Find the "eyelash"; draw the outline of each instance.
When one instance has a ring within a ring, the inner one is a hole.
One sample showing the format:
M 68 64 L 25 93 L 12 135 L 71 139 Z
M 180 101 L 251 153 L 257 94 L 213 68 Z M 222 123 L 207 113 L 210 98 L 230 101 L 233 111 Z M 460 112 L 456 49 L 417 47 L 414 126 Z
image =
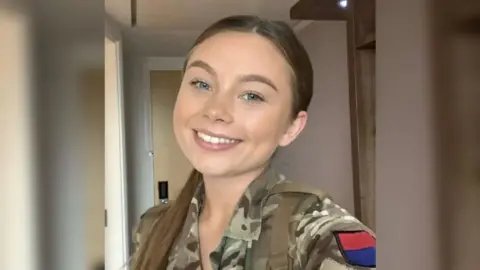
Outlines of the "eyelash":
M 209 88 L 211 88 L 209 84 L 203 81 L 197 79 L 190 81 L 190 85 L 191 85 L 198 89 L 209 90 L 211 89 Z M 209 89 L 204 89 L 199 86 L 199 84 L 204 84 L 209 87 L 207 88 Z
M 260 94 L 253 92 L 249 91 L 251 92 L 248 92 L 242 95 L 242 97 L 249 96 L 249 95 L 254 96 L 255 99 L 252 100 L 244 99 L 248 102 L 263 102 L 265 101 L 264 96 L 263 98 Z
M 243 97 L 241 98 L 248 102 L 265 102 L 265 98 L 261 95 L 255 92 L 249 91 L 240 96 Z M 209 84 L 201 80 L 195 79 L 191 81 L 190 84 L 191 85 L 196 88 L 202 90 L 210 90 L 211 88 Z M 253 100 L 249 100 L 244 98 L 242 98 L 246 96 L 253 96 L 254 98 Z M 203 84 L 208 87 L 208 89 L 204 89 L 198 85 Z

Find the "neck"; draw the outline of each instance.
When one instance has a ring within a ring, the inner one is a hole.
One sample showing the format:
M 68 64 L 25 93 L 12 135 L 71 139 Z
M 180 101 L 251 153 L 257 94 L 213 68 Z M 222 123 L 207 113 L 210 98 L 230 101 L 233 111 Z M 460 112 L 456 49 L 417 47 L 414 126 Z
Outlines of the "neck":
M 202 211 L 201 218 L 204 221 L 215 224 L 225 224 L 229 222 L 238 202 L 250 184 L 252 182 L 265 170 L 265 166 L 245 174 L 239 175 L 234 177 L 222 178 L 211 177 L 204 175 L 203 178 L 205 190 L 205 196 L 204 207 Z

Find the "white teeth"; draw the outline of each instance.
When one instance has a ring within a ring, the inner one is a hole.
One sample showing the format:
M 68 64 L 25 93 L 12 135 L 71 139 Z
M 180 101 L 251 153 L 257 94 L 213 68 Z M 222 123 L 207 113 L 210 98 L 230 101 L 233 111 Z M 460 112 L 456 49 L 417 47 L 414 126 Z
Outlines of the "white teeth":
M 238 141 L 236 140 L 225 138 L 215 137 L 205 134 L 206 133 L 197 132 L 198 137 L 207 142 L 215 144 L 228 144 L 235 143 Z

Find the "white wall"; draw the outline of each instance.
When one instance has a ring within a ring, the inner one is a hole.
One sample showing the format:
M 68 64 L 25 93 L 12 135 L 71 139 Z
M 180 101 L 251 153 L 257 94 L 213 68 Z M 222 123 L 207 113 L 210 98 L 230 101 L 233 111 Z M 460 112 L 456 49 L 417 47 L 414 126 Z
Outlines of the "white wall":
M 107 269 L 118 268 L 124 265 L 128 260 L 128 249 L 130 241 L 127 225 L 128 221 L 127 198 L 126 166 L 125 155 L 124 110 L 122 44 L 121 35 L 107 34 L 105 41 L 105 153 L 105 187 L 106 191 L 105 198 L 105 207 L 107 210 L 107 218 L 108 224 L 105 230 L 105 251 L 106 255 L 105 266 Z
M 0 136 L 0 261 L 3 269 L 33 269 L 37 268 L 36 239 L 35 224 L 37 224 L 35 204 L 36 198 L 35 194 L 34 155 L 35 150 L 32 140 L 33 122 L 30 116 L 33 111 L 31 104 L 33 92 L 30 85 L 31 81 L 29 66 L 30 57 L 28 56 L 29 32 L 28 16 L 0 6 L 0 33 L 2 33 L 2 43 L 0 53 L 0 122 L 2 129 Z
M 143 84 L 143 70 L 144 58 L 133 55 L 128 53 L 124 53 L 124 82 L 125 86 L 124 90 L 125 102 L 125 129 L 127 172 L 127 179 L 129 223 L 129 231 L 131 232 L 133 225 L 139 220 L 140 216 L 143 212 L 154 204 L 154 195 L 152 187 L 153 172 L 152 167 L 152 158 L 148 156 L 149 148 L 148 136 L 147 138 L 148 118 L 146 117 L 149 108 L 145 107 L 146 101 L 146 97 Z
M 38 175 L 40 179 L 37 190 L 40 201 L 37 205 L 37 212 L 42 229 L 39 235 L 42 269 L 60 269 L 83 270 L 88 269 L 86 256 L 86 230 L 85 226 L 87 197 L 85 181 L 86 173 L 89 169 L 83 158 L 84 148 L 88 141 L 82 132 L 86 127 L 83 121 L 83 110 L 88 108 L 82 107 L 80 80 L 82 72 L 88 69 L 103 69 L 104 59 L 103 28 L 86 33 L 79 30 L 71 33 L 69 37 L 65 33 L 60 33 L 46 25 L 36 36 L 36 49 L 38 78 L 35 82 L 36 92 L 34 99 L 35 113 L 36 143 L 38 154 Z
M 303 133 L 291 146 L 280 150 L 274 161 L 274 165 L 277 170 L 293 180 L 305 182 L 328 191 L 337 203 L 354 214 L 352 163 L 351 158 L 351 148 L 348 81 L 347 49 L 346 38 L 346 26 L 344 22 L 313 22 L 298 32 L 299 38 L 306 48 L 311 59 L 314 71 L 314 94 L 308 111 L 309 115 L 307 126 Z
M 42 234 L 44 247 L 42 257 L 45 269 L 63 269 L 82 270 L 87 269 L 86 261 L 85 208 L 86 195 L 85 172 L 89 169 L 84 162 L 82 155 L 84 145 L 88 143 L 80 131 L 86 128 L 82 121 L 82 111 L 80 93 L 81 89 L 78 84 L 78 80 L 81 70 L 71 57 L 76 53 L 75 47 L 71 46 L 68 50 L 56 50 L 54 45 L 47 51 L 43 51 L 44 61 L 48 61 L 48 68 L 42 72 L 42 80 L 45 84 L 38 99 L 39 113 L 38 111 L 40 134 L 40 153 L 41 177 L 45 180 L 38 188 L 45 205 L 41 214 L 44 230 Z M 100 48 L 103 52 L 103 43 L 99 43 Z

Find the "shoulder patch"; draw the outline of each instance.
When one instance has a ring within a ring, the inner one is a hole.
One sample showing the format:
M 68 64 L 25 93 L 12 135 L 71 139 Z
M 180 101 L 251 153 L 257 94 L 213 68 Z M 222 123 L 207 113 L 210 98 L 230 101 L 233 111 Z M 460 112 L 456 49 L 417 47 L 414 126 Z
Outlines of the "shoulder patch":
M 376 238 L 369 233 L 365 231 L 335 231 L 333 233 L 337 242 L 339 249 L 344 257 L 347 263 L 353 266 L 368 267 L 376 267 Z

